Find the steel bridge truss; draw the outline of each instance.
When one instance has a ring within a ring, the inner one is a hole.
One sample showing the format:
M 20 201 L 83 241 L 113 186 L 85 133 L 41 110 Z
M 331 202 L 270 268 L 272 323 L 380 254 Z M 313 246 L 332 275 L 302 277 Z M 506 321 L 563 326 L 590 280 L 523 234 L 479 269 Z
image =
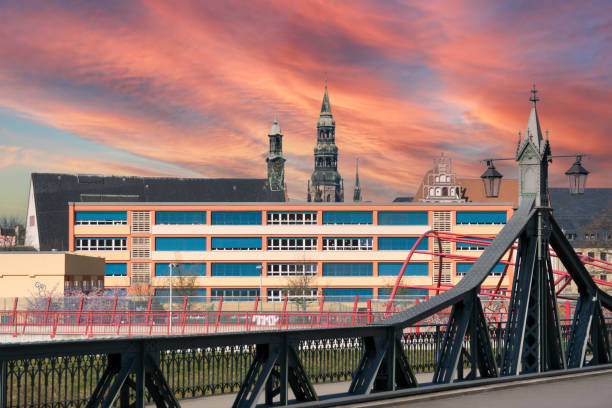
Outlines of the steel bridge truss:
M 381 391 L 392 391 L 417 387 L 417 381 L 399 340 L 405 329 L 447 308 L 451 310 L 434 372 L 433 384 L 443 384 L 456 381 L 519 375 L 611 363 L 610 340 L 604 323 L 603 308 L 612 310 L 612 298 L 598 288 L 556 223 L 549 207 L 536 208 L 533 199 L 522 205 L 457 285 L 385 320 L 350 328 L 350 335 L 363 338 L 364 351 L 348 390 L 353 395 L 364 395 Z M 297 348 L 300 340 L 329 339 L 346 336 L 347 328 L 313 328 L 276 332 L 231 333 L 122 339 L 75 340 L 37 344 L 0 344 L 0 364 L 12 359 L 96 353 L 108 355 L 107 366 L 86 407 L 110 407 L 118 401 L 120 407 L 144 407 L 146 389 L 157 407 L 180 407 L 158 365 L 159 354 L 165 350 L 256 345 L 254 357 L 234 402 L 233 407 L 254 407 L 263 392 L 267 405 L 274 404 L 277 397 L 279 405 L 287 405 L 290 388 L 298 401 L 310 401 L 311 406 L 317 406 L 318 397 L 304 370 Z M 498 369 L 479 295 L 482 284 L 491 271 L 518 239 L 516 268 L 501 359 Z M 578 287 L 579 296 L 567 347 L 564 352 L 557 312 L 555 286 L 550 258 L 549 244 L 553 249 Z

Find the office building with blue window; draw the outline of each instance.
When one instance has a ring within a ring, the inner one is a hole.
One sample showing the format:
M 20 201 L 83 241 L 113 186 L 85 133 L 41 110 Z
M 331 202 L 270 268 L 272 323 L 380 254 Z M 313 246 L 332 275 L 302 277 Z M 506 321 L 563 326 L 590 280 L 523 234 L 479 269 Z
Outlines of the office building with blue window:
M 492 239 L 512 215 L 512 203 L 276 203 L 207 203 L 79 202 L 69 204 L 70 249 L 79 253 L 102 256 L 106 259 L 105 287 L 130 290 L 144 287 L 152 293 L 163 295 L 168 293 L 169 277 L 173 273 L 173 285 L 180 285 L 180 277 L 189 276 L 192 286 L 187 293 L 194 295 L 252 298 L 259 295 L 264 301 L 281 301 L 284 289 L 298 278 L 308 283 L 302 288 L 305 296 L 323 295 L 329 301 L 358 296 L 363 299 L 388 297 L 404 260 L 421 235 L 431 230 L 465 234 L 481 239 Z M 434 254 L 434 238 L 428 238 L 421 241 L 404 274 L 403 283 L 418 286 L 430 286 L 437 281 L 438 259 Z M 467 260 L 444 261 L 442 284 L 453 284 L 463 277 L 471 264 Z M 485 247 L 477 244 L 464 244 L 445 242 L 442 252 L 478 256 Z M 500 275 L 496 269 L 485 285 L 496 286 Z M 427 294 L 427 289 L 411 289 L 403 294 Z M 512 277 L 511 271 L 501 286 L 507 288 Z M 176 294 L 182 293 L 180 287 L 175 286 Z

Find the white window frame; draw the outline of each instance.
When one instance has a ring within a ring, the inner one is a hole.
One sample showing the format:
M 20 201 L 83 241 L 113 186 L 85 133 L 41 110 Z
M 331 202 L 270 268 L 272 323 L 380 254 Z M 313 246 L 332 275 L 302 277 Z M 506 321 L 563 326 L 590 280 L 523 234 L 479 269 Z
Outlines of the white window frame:
M 318 263 L 267 263 L 267 276 L 316 276 L 318 273 Z
M 114 237 L 110 238 L 75 238 L 75 251 L 123 251 L 127 250 L 127 238 L 117 238 Z
M 267 237 L 267 250 L 316 250 L 317 248 L 317 237 Z
M 308 225 L 317 224 L 317 213 L 307 212 L 267 212 L 267 224 L 272 225 Z
M 327 237 L 323 239 L 323 250 L 373 250 L 373 237 L 353 237 L 349 238 L 341 237 Z

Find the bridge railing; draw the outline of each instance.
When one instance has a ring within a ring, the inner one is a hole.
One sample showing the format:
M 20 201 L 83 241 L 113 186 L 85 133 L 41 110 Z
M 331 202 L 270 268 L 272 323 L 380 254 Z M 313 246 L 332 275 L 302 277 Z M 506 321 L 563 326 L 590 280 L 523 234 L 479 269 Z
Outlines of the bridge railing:
M 6 407 L 18 408 L 59 407 L 84 407 L 107 366 L 107 354 L 84 354 L 13 360 L 5 360 L 4 381 L 6 385 Z M 254 357 L 255 346 L 248 344 L 231 345 L 193 349 L 162 350 L 159 354 L 159 366 L 175 396 L 179 398 L 189 398 L 237 392 Z M 301 341 L 297 347 L 300 359 L 311 382 L 320 383 L 350 380 L 358 365 L 364 349 L 362 337 L 350 337 L 345 337 Z M 415 373 L 432 373 L 439 355 L 446 325 L 421 325 L 419 331 L 405 331 L 401 338 L 402 348 Z M 506 322 L 490 322 L 489 327 L 489 337 L 498 361 L 501 357 Z M 562 332 L 564 341 L 568 340 L 571 321 L 562 321 Z M 612 334 L 612 319 L 607 322 L 607 330 Z M 470 343 L 469 336 L 465 341 L 465 347 L 469 353 Z M 464 358 L 463 364 L 469 367 L 469 361 Z

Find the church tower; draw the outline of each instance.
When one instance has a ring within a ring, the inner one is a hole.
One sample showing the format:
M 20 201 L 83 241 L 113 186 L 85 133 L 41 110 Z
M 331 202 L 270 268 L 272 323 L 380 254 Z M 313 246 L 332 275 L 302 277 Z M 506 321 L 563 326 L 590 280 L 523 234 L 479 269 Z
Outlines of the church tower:
M 335 143 L 335 122 L 332 116 L 327 87 L 326 85 L 319 119 L 317 125 L 317 144 L 314 151 L 315 166 L 311 178 L 307 196 L 308 201 L 323 202 L 344 202 L 344 195 L 343 180 L 337 170 L 338 148 Z
M 269 137 L 269 153 L 266 159 L 268 171 L 268 180 L 271 191 L 281 191 L 285 190 L 284 173 L 284 164 L 286 160 L 282 155 L 282 139 L 283 135 L 275 115 L 273 124 L 268 135 Z
M 356 167 L 355 182 L 353 200 L 355 202 L 360 202 L 362 201 L 362 197 L 360 184 L 358 170 L 358 161 L 359 159 L 357 157 L 356 162 Z
M 548 183 L 547 176 L 551 152 L 547 134 L 546 140 L 543 137 L 536 108 L 536 103 L 540 100 L 537 96 L 537 91 L 535 85 L 531 91 L 531 96 L 529 100 L 532 104 L 529 118 L 523 140 L 521 140 L 520 132 L 517 148 L 516 159 L 519 163 L 519 206 L 526 199 L 535 198 L 535 202 L 536 206 L 543 206 L 548 205 L 547 188 Z

